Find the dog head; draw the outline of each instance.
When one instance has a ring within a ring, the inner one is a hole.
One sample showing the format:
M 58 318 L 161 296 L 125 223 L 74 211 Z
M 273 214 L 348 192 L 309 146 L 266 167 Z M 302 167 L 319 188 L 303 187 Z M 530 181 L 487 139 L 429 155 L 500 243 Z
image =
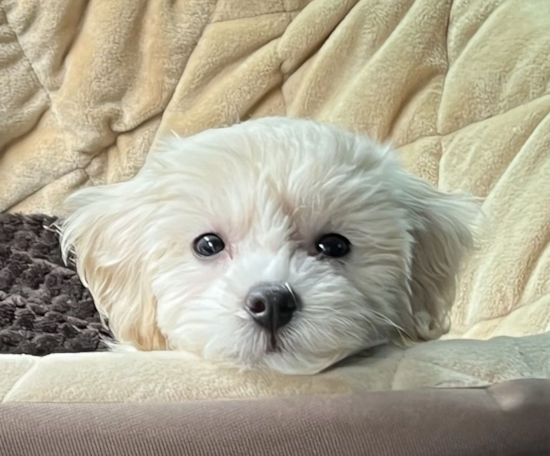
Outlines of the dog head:
M 92 293 L 99 310 L 106 316 L 117 339 L 143 350 L 170 349 L 192 352 L 211 360 L 296 374 L 317 372 L 353 353 L 386 340 L 437 338 L 447 330 L 447 313 L 453 301 L 455 279 L 463 254 L 473 244 L 469 226 L 478 208 L 465 197 L 441 193 L 425 182 L 403 171 L 390 150 L 366 138 L 312 121 L 268 118 L 167 141 L 163 151 L 152 153 L 136 177 L 126 183 L 82 189 L 67 200 L 71 214 L 61 226 L 64 253 L 74 252 L 79 274 Z

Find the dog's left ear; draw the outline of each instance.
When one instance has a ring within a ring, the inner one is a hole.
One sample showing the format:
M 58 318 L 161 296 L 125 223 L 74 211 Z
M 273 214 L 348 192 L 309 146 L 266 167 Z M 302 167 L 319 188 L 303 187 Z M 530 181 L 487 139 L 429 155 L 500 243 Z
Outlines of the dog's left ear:
M 448 332 L 450 325 L 449 313 L 455 299 L 456 281 L 464 255 L 474 246 L 474 238 L 472 230 L 481 215 L 479 206 L 475 199 L 462 195 L 442 193 L 428 183 L 403 171 L 394 189 L 399 202 L 408 215 L 409 232 L 413 239 L 413 245 L 409 262 L 408 298 L 412 315 L 405 317 L 401 322 L 408 335 L 415 340 L 428 340 L 435 339 Z

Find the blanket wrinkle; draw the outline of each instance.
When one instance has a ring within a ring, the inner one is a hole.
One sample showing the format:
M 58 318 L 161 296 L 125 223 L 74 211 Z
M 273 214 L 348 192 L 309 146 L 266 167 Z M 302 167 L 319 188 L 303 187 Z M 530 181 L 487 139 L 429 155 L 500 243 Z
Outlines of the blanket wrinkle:
M 43 81 L 36 70 L 32 62 L 29 58 L 25 49 L 13 27 L 10 23 L 9 16 L 3 9 L 3 13 L 7 25 L 14 37 L 21 51 L 22 55 L 32 72 L 32 75 L 38 84 L 40 89 L 44 91 L 49 102 L 49 107 L 58 125 L 61 125 L 60 119 L 56 112 L 56 107 L 53 103 L 51 93 L 46 87 Z M 37 127 L 46 111 L 45 109 L 44 112 L 40 114 L 35 123 L 27 133 L 30 133 Z M 65 148 L 67 152 L 69 149 L 66 137 L 62 131 L 61 137 L 65 143 Z M 11 141 L 17 141 L 16 137 Z M 33 193 L 40 190 L 40 189 L 33 191 Z M 0 8 L 3 8 L 1 4 L 0 3 Z M 32 197 L 32 192 L 31 195 L 27 195 Z

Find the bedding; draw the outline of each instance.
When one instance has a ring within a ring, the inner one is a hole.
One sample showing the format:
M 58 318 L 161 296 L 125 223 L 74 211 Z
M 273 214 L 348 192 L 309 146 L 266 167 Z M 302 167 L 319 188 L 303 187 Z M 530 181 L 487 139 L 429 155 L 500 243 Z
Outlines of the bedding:
M 86 1 L 0 0 L 0 212 L 64 216 L 62 202 L 69 193 L 84 186 L 107 184 L 129 179 L 137 172 L 148 153 L 159 153 L 163 137 L 174 133 L 186 135 L 256 117 L 278 115 L 319 119 L 393 143 L 406 167 L 445 191 L 465 190 L 481 199 L 486 221 L 479 227 L 478 246 L 462 270 L 448 339 L 466 339 L 431 342 L 424 347 L 446 347 L 427 371 L 433 377 L 414 383 L 426 362 L 420 360 L 406 385 L 451 383 L 465 375 L 464 384 L 495 381 L 490 369 L 503 372 L 502 377 L 548 376 L 548 333 L 550 325 L 550 5 L 547 0 L 401 0 L 384 3 L 376 0 L 340 0 L 194 1 L 148 2 L 144 0 Z M 88 372 L 72 355 L 52 355 L 40 360 L 21 356 L 19 361 L 2 357 L 3 378 L 19 378 L 30 365 L 36 373 L 68 358 Z M 115 369 L 118 355 L 95 353 L 89 360 L 112 356 L 105 365 Z M 352 383 L 365 374 L 359 365 L 346 371 Z M 71 314 L 84 321 L 80 335 L 97 323 Z M 91 335 L 79 347 L 91 347 L 99 340 Z M 483 357 L 482 351 L 495 354 L 498 367 Z M 395 361 L 379 360 L 380 365 L 396 366 Z M 69 389 L 52 389 L 61 395 L 75 390 Z M 400 385 L 389 380 L 371 385 Z M 492 339 L 482 343 L 468 339 Z

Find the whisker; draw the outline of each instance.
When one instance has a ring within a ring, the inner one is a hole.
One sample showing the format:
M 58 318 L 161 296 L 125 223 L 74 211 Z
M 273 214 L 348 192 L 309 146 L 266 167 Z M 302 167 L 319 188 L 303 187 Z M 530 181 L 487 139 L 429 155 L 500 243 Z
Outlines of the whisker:
M 371 309 L 371 312 L 388 324 L 398 330 L 399 335 L 402 337 L 404 343 L 405 341 L 403 336 L 407 337 L 408 339 L 413 340 L 414 338 L 403 328 L 397 324 L 388 317 L 382 314 L 381 313 Z

